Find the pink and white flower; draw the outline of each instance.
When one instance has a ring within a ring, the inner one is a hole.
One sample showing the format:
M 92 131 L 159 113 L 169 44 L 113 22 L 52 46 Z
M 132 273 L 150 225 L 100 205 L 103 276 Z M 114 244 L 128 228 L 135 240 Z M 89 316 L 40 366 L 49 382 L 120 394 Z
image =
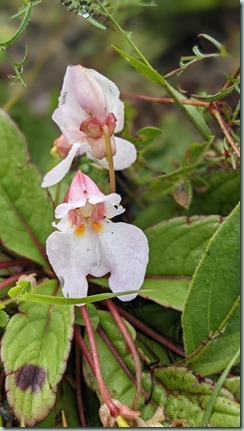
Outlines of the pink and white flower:
M 133 144 L 121 138 L 113 136 L 124 128 L 124 105 L 119 97 L 120 93 L 116 85 L 111 81 L 96 71 L 91 69 L 87 69 L 79 65 L 74 66 L 68 66 L 64 79 L 58 107 L 54 112 L 52 117 L 61 130 L 62 134 L 60 138 L 54 143 L 60 156 L 65 157 L 57 166 L 47 173 L 43 180 L 42 187 L 48 187 L 60 181 L 68 171 L 75 157 L 86 153 L 88 157 L 95 161 L 103 167 L 108 168 L 106 157 L 106 152 L 104 134 L 104 126 L 106 126 L 110 135 L 114 166 L 115 170 L 120 170 L 128 168 L 136 159 L 136 150 Z
M 116 192 L 105 196 L 89 177 L 78 171 L 73 180 L 67 192 L 63 203 L 57 206 L 55 215 L 60 221 L 53 225 L 59 230 L 52 233 L 47 240 L 46 248 L 49 260 L 61 283 L 64 296 L 77 298 L 87 296 L 88 285 L 87 274 L 100 278 L 110 272 L 109 285 L 113 293 L 131 290 L 138 290 L 143 283 L 148 259 L 148 241 L 143 232 L 135 226 L 121 222 L 113 223 L 110 219 L 124 212 L 124 208 L 120 205 L 121 197 Z M 133 300 L 137 293 L 118 297 L 123 301 Z

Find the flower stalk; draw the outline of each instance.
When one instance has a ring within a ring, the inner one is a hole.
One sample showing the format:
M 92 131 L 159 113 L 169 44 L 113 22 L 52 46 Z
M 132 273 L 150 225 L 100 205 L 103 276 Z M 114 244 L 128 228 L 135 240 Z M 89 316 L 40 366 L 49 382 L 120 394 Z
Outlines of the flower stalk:
M 106 158 L 108 165 L 109 172 L 110 188 L 110 193 L 114 193 L 116 189 L 115 174 L 113 159 L 111 141 L 111 139 L 108 126 L 105 123 L 102 127 L 102 128 L 104 135 L 106 151 Z
M 132 338 L 131 335 L 125 325 L 113 302 L 113 301 L 109 300 L 109 299 L 105 301 L 106 305 L 109 310 L 119 329 L 122 334 L 131 353 L 133 357 L 135 365 L 136 383 L 136 391 L 132 406 L 133 410 L 137 407 L 138 401 L 141 394 L 141 387 L 142 373 L 140 357 L 139 356 L 138 351 Z
M 105 402 L 109 409 L 111 416 L 115 417 L 119 416 L 120 411 L 118 407 L 113 403 L 111 396 L 102 376 L 101 368 L 95 338 L 92 326 L 90 319 L 89 314 L 85 306 L 80 308 L 80 312 L 85 324 L 90 345 L 94 366 L 95 375 L 96 377 L 100 393 L 103 400 Z

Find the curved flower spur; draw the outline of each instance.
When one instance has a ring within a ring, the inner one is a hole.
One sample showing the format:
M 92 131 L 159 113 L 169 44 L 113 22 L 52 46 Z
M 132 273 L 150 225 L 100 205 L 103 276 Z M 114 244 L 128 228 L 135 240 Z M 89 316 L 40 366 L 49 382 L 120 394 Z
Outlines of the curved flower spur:
M 101 166 L 107 168 L 105 139 L 103 130 L 105 126 L 110 134 L 114 168 L 116 170 L 121 170 L 129 167 L 136 159 L 136 150 L 133 144 L 121 138 L 113 136 L 124 128 L 124 105 L 119 97 L 120 93 L 116 85 L 108 79 L 94 70 L 85 68 L 79 65 L 67 67 L 62 89 L 59 99 L 59 105 L 52 117 L 61 130 L 62 134 L 54 143 L 55 150 L 63 160 L 58 165 L 45 175 L 43 180 L 42 187 L 48 187 L 57 183 L 63 178 L 68 171 L 74 158 L 86 153 L 89 158 L 96 161 Z
M 147 239 L 143 232 L 135 226 L 121 222 L 113 223 L 110 219 L 124 212 L 124 208 L 120 205 L 121 197 L 116 192 L 105 196 L 91 179 L 78 170 L 67 192 L 63 203 L 57 206 L 55 214 L 56 218 L 61 219 L 57 224 L 53 224 L 58 230 L 48 237 L 46 246 L 47 254 L 51 264 L 61 283 L 64 296 L 77 298 L 87 296 L 88 285 L 87 278 L 88 273 L 96 277 L 101 277 L 110 272 L 109 285 L 113 293 L 139 289 L 143 283 L 147 265 L 149 252 Z M 123 301 L 133 300 L 137 293 L 118 297 Z

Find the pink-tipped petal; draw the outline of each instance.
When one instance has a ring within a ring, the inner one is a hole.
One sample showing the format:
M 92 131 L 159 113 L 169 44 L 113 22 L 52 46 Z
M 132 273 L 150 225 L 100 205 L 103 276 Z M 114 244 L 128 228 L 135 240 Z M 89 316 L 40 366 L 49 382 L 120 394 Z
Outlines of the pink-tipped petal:
M 81 148 L 81 144 L 77 143 L 73 145 L 66 158 L 61 161 L 61 162 L 45 175 L 42 183 L 42 187 L 49 187 L 61 181 L 69 170 L 73 160 L 78 153 L 80 154 Z M 84 146 L 84 153 L 86 149 L 86 146 Z
M 84 207 L 87 201 L 94 205 L 101 203 L 105 203 L 105 214 L 104 214 L 107 218 L 111 218 L 124 212 L 124 208 L 120 205 L 121 196 L 115 193 L 104 195 L 97 186 L 88 176 L 84 174 L 79 170 L 72 181 L 71 185 L 68 190 L 66 194 L 65 201 L 57 206 L 55 212 L 55 217 L 60 219 L 66 216 L 70 210 Z
M 139 290 L 144 280 L 148 259 L 149 251 L 147 238 L 141 230 L 135 226 L 123 223 L 114 223 L 110 221 L 105 221 L 103 229 L 99 236 L 100 243 L 102 247 L 102 259 L 104 262 L 108 262 L 109 270 L 111 273 L 109 280 L 109 285 L 112 291 L 116 293 L 117 292 L 131 290 Z M 137 294 L 129 294 L 118 298 L 124 301 L 128 301 L 134 299 Z

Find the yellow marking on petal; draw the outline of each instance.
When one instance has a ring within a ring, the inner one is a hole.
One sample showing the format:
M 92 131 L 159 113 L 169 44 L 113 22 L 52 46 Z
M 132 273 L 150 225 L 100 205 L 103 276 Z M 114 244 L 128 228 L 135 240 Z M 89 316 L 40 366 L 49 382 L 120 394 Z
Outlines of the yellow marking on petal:
M 103 228 L 103 224 L 98 222 L 92 222 L 92 226 L 95 230 L 98 234 L 99 233 L 102 232 Z
M 77 236 L 81 236 L 83 235 L 85 230 L 85 226 L 84 224 L 80 224 L 79 226 L 75 228 L 75 233 Z

